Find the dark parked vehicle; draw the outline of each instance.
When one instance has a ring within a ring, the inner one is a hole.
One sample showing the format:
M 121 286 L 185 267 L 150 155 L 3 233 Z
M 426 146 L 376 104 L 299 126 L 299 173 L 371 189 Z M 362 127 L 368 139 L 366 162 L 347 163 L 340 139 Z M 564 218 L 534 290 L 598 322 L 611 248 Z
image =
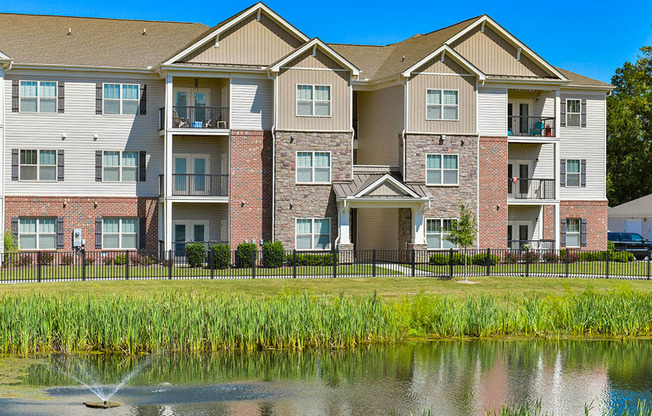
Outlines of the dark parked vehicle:
M 633 253 L 637 259 L 642 259 L 649 255 L 652 250 L 652 241 L 645 240 L 639 233 L 623 232 L 608 232 L 608 240 L 613 242 L 617 251 L 627 251 Z

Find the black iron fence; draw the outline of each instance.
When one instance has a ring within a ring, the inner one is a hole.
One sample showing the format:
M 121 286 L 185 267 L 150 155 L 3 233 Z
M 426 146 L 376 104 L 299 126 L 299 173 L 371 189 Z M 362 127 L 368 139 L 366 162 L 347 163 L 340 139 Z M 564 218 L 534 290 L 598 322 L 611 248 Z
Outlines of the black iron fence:
M 260 250 L 240 251 L 210 250 L 191 256 L 184 250 L 154 251 L 34 252 L 4 253 L 0 270 L 0 282 L 28 282 L 129 279 L 211 279 L 312 278 L 399 276 L 451 278 L 458 276 L 509 276 L 587 278 L 651 279 L 650 252 L 643 260 L 636 260 L 631 253 L 623 252 L 529 249 L 479 250 L 475 249 L 434 251 L 404 250 L 289 251 L 266 253 Z

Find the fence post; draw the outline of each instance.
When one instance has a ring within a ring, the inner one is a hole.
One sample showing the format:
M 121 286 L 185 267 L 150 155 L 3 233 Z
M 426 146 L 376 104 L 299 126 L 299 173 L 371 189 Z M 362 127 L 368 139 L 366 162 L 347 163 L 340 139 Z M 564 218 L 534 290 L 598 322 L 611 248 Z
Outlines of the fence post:
M 567 248 L 565 251 L 565 277 L 568 278 L 569 276 L 569 251 Z
M 413 248 L 412 247 L 411 254 L 411 276 L 414 277 L 415 277 L 416 256 L 416 250 Z
M 125 280 L 129 280 L 129 251 L 125 251 Z
M 652 253 L 652 248 L 648 253 L 647 260 L 648 258 L 647 265 L 647 280 L 650 280 L 651 276 L 651 271 Z
M 293 278 L 296 279 L 297 275 L 297 252 L 295 248 L 293 251 Z
M 171 281 L 172 277 L 172 268 L 174 259 L 173 258 L 173 252 L 174 251 L 170 250 L 168 252 L 168 277 Z
M 37 281 L 40 282 L 41 282 L 41 272 L 42 260 L 41 255 L 43 254 L 39 251 L 38 253 L 37 251 Z
M 605 257 L 606 261 L 605 274 L 606 272 L 606 278 L 609 279 L 609 267 L 610 257 L 609 250 L 607 250 L 606 253 Z
M 81 253 L 82 255 L 82 281 L 85 281 L 86 279 L 86 253 L 85 249 L 82 249 Z
M 454 273 L 453 272 L 453 248 L 450 248 L 449 255 L 449 277 L 452 278 L 453 278 Z
M 373 249 L 372 254 L 372 277 L 376 277 L 376 249 Z
M 529 277 L 529 265 L 530 261 L 529 250 L 531 249 L 527 248 L 525 253 L 526 257 L 526 277 Z
M 334 246 L 332 252 L 333 269 L 332 272 L 333 278 L 337 278 L 337 262 L 338 264 L 337 257 L 337 250 Z
M 257 253 L 257 249 L 252 252 L 252 268 L 251 266 L 252 272 L 252 279 L 255 279 L 256 277 L 256 263 Z
M 214 253 L 212 249 L 209 249 L 208 252 L 208 257 L 210 272 L 210 279 L 214 279 Z
M 486 257 L 486 275 L 489 276 L 491 272 L 490 265 L 491 267 L 491 252 L 490 248 L 487 248 Z

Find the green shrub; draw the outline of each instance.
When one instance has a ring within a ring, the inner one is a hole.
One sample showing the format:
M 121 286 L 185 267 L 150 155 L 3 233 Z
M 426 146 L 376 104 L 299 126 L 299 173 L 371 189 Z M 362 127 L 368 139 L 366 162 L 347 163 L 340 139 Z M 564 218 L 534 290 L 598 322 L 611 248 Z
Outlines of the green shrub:
M 635 257 L 633 253 L 621 251 L 622 252 L 616 252 L 610 253 L 609 258 L 610 261 L 617 262 L 625 263 L 634 261 Z
M 557 263 L 560 261 L 559 257 L 555 253 L 551 251 L 548 251 L 544 253 L 542 257 L 544 262 L 552 264 Z
M 69 255 L 65 255 L 61 257 L 61 265 L 66 266 L 72 265 L 74 261 L 74 260 L 73 256 Z
M 487 265 L 487 253 L 481 253 L 475 255 L 470 258 L 470 263 L 474 265 L 485 266 Z M 490 255 L 489 260 L 491 266 L 496 266 L 498 262 L 498 257 L 494 254 Z
M 185 249 L 186 255 L 186 259 L 189 267 L 194 268 L 201 267 L 204 265 L 206 257 L 206 246 L 202 243 L 193 243 L 186 245 Z
M 267 241 L 263 244 L 262 251 L 263 259 L 263 263 L 264 267 L 271 268 L 278 268 L 282 266 L 284 261 L 285 253 L 284 247 L 280 241 Z
M 297 266 L 333 266 L 333 253 L 329 252 L 324 253 L 296 253 Z M 294 262 L 294 256 L 292 252 L 286 256 L 287 263 L 291 266 Z
M 120 254 L 115 257 L 113 261 L 114 265 L 118 266 L 122 266 L 126 264 L 126 255 L 124 254 Z
M 431 265 L 447 265 L 451 264 L 451 257 L 450 253 L 438 252 L 440 253 L 433 253 L 430 257 L 430 261 L 429 259 Z M 452 265 L 464 265 L 465 256 L 463 253 L 452 253 Z
M 503 259 L 503 263 L 508 264 L 513 264 L 517 263 L 519 257 L 517 253 L 507 252 L 509 253 L 506 253 Z
M 221 243 L 222 244 L 217 244 L 211 247 L 213 255 L 213 267 L 216 269 L 227 269 L 231 262 L 231 248 L 229 244 Z
M 563 249 L 561 250 L 560 251 L 560 262 L 564 263 L 568 260 L 568 263 L 574 263 L 580 260 L 580 254 L 575 251 Z
M 52 264 L 54 257 L 53 253 L 49 252 L 42 252 L 41 255 L 41 260 L 40 260 L 42 265 L 49 266 Z
M 157 264 L 158 262 L 157 256 L 154 254 L 152 254 L 148 256 L 142 256 L 140 259 L 140 264 L 143 266 L 148 266 Z
M 607 249 L 610 253 L 611 252 L 615 251 L 615 244 L 611 241 L 608 240 L 607 243 Z
M 534 263 L 539 261 L 540 256 L 538 252 L 536 251 L 527 250 L 522 253 L 521 258 L 524 262 Z
M 596 261 L 601 261 L 605 260 L 606 257 L 605 252 L 580 252 L 579 255 L 579 261 L 585 262 Z
M 4 235 L 4 252 L 7 253 L 17 253 L 18 251 L 18 246 L 12 233 L 9 233 L 5 232 Z
M 248 268 L 252 267 L 253 263 L 253 256 L 257 251 L 257 247 L 255 243 L 242 243 L 237 246 L 235 254 L 235 266 L 239 268 Z

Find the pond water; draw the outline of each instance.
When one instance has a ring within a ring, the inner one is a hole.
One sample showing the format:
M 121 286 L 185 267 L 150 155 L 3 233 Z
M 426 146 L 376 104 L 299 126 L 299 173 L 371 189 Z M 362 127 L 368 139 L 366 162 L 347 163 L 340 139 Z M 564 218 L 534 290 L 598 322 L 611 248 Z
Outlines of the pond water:
M 591 414 L 602 414 L 604 410 L 617 409 L 616 415 L 627 405 L 635 406 L 640 399 L 652 403 L 652 341 L 514 341 L 444 341 L 401 344 L 341 351 L 272 351 L 249 353 L 223 352 L 208 354 L 163 353 L 152 356 L 127 357 L 116 355 L 55 355 L 26 359 L 11 357 L 0 358 L 0 415 L 11 415 L 276 415 L 421 415 L 426 407 L 436 415 L 474 415 L 498 409 L 501 405 L 540 401 L 544 410 L 559 415 L 584 415 L 584 404 L 591 404 Z M 100 401 L 90 390 L 75 381 L 73 376 L 106 394 L 130 373 L 134 376 L 110 399 L 123 404 L 115 409 L 95 410 L 84 407 L 82 401 Z

